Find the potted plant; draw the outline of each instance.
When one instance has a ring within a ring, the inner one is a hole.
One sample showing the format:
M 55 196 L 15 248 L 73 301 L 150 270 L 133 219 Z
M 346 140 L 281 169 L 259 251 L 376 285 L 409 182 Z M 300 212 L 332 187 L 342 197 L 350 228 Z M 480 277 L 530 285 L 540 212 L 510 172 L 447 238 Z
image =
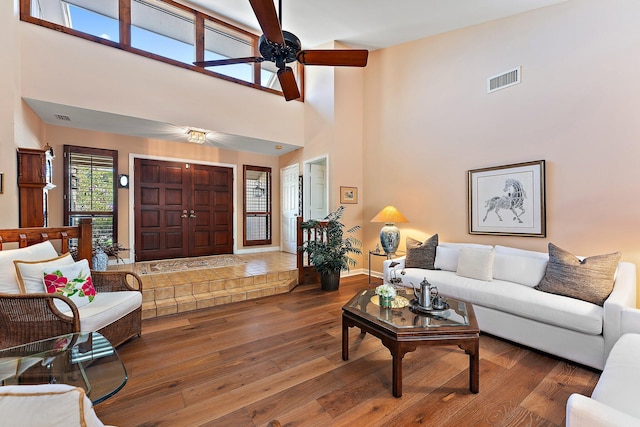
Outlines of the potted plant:
M 360 229 L 359 224 L 344 231 L 345 225 L 340 221 L 344 213 L 344 206 L 340 206 L 336 211 L 332 212 L 322 221 L 312 220 L 301 223 L 302 229 L 314 229 L 320 238 L 305 242 L 297 249 L 308 254 L 314 269 L 319 273 L 322 289 L 326 291 L 337 290 L 339 286 L 340 271 L 349 271 L 349 268 L 357 265 L 357 261 L 349 256 L 350 254 L 361 255 L 361 242 L 353 236 L 344 237 L 345 233 L 350 234 Z

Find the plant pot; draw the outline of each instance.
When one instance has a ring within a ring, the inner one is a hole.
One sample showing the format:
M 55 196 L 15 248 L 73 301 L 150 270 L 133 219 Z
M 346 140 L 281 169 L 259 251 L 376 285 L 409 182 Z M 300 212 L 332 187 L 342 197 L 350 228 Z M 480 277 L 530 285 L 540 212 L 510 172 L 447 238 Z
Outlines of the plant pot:
M 325 291 L 334 291 L 338 290 L 339 286 L 340 278 L 340 271 L 334 271 L 336 272 L 321 273 L 320 276 L 321 288 Z

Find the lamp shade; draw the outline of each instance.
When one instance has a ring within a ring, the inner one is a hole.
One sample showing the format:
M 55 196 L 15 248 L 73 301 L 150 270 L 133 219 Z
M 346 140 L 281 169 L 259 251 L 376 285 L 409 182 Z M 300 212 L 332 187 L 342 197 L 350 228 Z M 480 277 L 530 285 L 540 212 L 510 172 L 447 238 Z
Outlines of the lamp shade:
M 383 208 L 370 222 L 380 222 L 385 223 L 380 232 L 380 240 L 382 248 L 387 255 L 395 254 L 398 248 L 400 240 L 400 233 L 399 229 L 393 223 L 408 222 L 405 216 L 394 207 L 389 205 Z
M 404 215 L 393 206 L 389 205 L 383 208 L 371 221 L 372 222 L 391 223 L 389 224 L 398 223 L 404 223 L 408 221 Z

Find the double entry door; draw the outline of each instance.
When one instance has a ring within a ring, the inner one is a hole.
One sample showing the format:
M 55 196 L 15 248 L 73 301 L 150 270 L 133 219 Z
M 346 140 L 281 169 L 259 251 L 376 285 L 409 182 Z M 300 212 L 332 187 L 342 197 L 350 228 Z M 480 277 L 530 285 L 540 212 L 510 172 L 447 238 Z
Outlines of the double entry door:
M 136 158 L 134 162 L 135 238 L 135 259 L 139 261 L 233 253 L 233 172 L 232 168 Z

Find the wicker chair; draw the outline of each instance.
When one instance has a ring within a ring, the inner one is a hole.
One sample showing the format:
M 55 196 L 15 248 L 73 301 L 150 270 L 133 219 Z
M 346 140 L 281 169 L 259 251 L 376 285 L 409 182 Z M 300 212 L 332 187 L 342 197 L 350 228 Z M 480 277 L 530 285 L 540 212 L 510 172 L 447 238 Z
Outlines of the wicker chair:
M 79 310 L 71 300 L 64 296 L 42 293 L 35 294 L 0 294 L 0 348 L 5 348 L 64 334 L 82 331 Z M 3 243 L 18 242 L 20 248 L 51 239 L 60 239 L 62 252 L 68 252 L 68 238 L 78 238 L 78 255 L 91 261 L 91 219 L 82 221 L 78 227 L 38 228 L 31 228 L 0 230 L 0 251 Z M 142 292 L 142 282 L 136 274 L 122 271 L 106 272 L 91 271 L 91 276 L 97 292 L 110 292 L 133 291 Z M 141 321 L 142 309 L 140 304 L 138 308 L 97 331 L 106 337 L 115 347 L 132 338 L 141 335 Z M 70 306 L 70 313 L 64 314 L 54 304 L 55 300 L 62 300 Z

